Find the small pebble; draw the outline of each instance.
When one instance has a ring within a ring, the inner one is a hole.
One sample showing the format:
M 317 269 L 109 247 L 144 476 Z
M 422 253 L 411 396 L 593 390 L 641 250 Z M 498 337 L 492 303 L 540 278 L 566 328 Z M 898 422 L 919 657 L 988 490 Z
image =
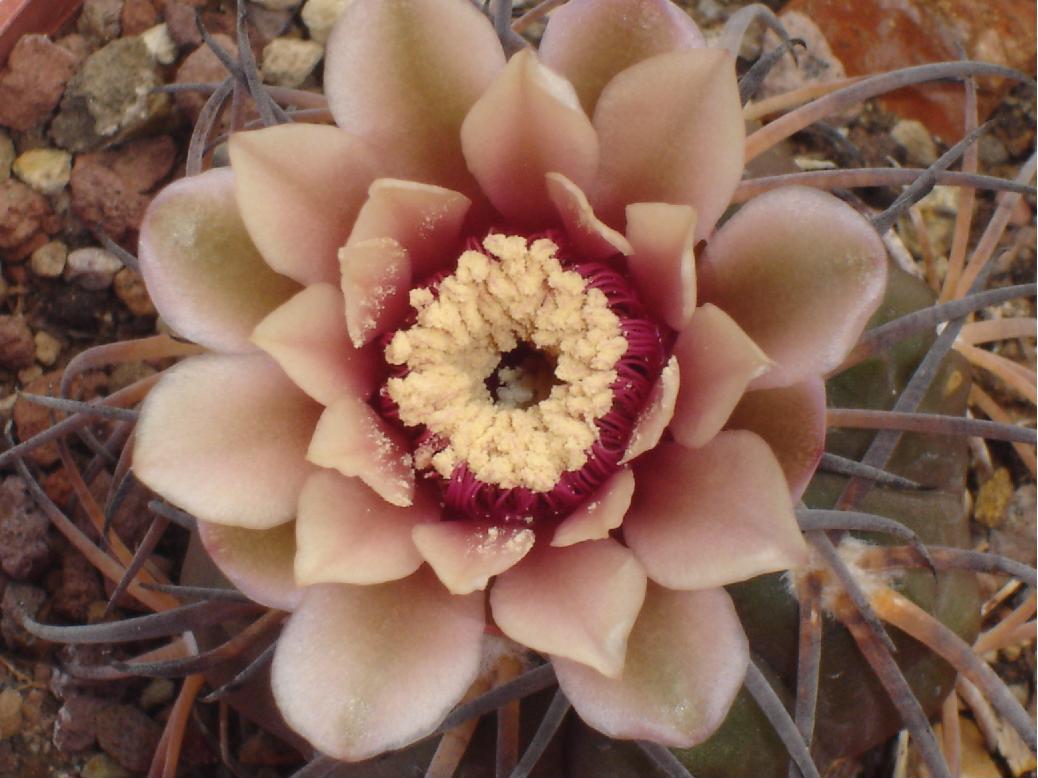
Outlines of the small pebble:
M 98 754 L 88 760 L 82 769 L 81 774 L 81 778 L 130 778 L 130 773 L 111 758 L 105 754 Z
M 123 0 L 85 0 L 77 25 L 78 31 L 86 37 L 102 42 L 108 42 L 118 37 L 121 30 L 121 16 L 123 8 Z
M 35 360 L 35 343 L 30 329 L 24 318 L 20 316 L 0 316 L 0 367 L 12 370 L 17 370 L 30 367 Z
M 335 22 L 352 0 L 307 0 L 302 11 L 302 19 L 308 30 L 311 39 L 321 44 L 325 43 Z
M 23 370 L 17 372 L 18 382 L 24 386 L 30 384 L 43 375 L 43 369 L 38 365 L 34 365 Z
M 30 260 L 30 267 L 35 275 L 46 278 L 56 278 L 61 276 L 65 269 L 68 253 L 68 248 L 63 242 L 55 240 L 47 243 L 32 253 Z
M 317 42 L 283 37 L 273 40 L 263 48 L 262 67 L 263 76 L 266 83 L 292 88 L 300 86 L 313 71 L 324 54 L 324 47 Z
M 66 151 L 55 149 L 44 148 L 30 150 L 22 154 L 14 161 L 12 169 L 16 176 L 25 183 L 42 194 L 51 195 L 60 192 L 67 186 L 71 173 L 71 155 Z
M 37 332 L 34 336 L 36 351 L 35 355 L 38 362 L 47 367 L 54 365 L 60 355 L 62 347 L 61 342 L 43 330 Z
M 83 248 L 73 251 L 69 254 L 65 273 L 66 279 L 73 281 L 83 289 L 92 290 L 100 290 L 108 288 L 112 284 L 114 277 L 119 270 L 123 268 L 122 262 L 113 254 L 103 249 L 97 248 Z
M 141 694 L 139 702 L 141 708 L 147 711 L 161 706 L 169 702 L 173 697 L 176 689 L 174 684 L 170 679 L 160 678 L 156 678 L 149 683 L 144 689 Z
M 177 44 L 171 36 L 168 25 L 163 23 L 149 28 L 140 35 L 148 51 L 157 62 L 163 65 L 170 65 L 176 60 L 178 49 Z
M 921 167 L 927 167 L 937 159 L 938 151 L 930 131 L 918 120 L 902 120 L 897 122 L 891 130 L 891 136 L 905 151 L 908 162 Z
M 136 316 L 155 316 L 156 311 L 143 280 L 139 274 L 129 268 L 123 268 L 117 272 L 114 281 L 114 288 L 116 295 L 125 306 Z
M 22 696 L 15 688 L 8 688 L 0 692 L 0 740 L 6 740 L 19 732 L 22 724 Z

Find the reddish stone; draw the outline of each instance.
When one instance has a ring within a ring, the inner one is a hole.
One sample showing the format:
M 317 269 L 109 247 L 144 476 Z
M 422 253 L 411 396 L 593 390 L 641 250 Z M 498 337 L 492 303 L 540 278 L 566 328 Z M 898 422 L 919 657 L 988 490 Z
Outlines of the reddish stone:
M 53 743 L 61 751 L 67 753 L 75 753 L 84 751 L 92 747 L 96 741 L 97 721 L 98 714 L 110 704 L 108 701 L 80 693 L 71 693 L 65 696 L 64 703 L 58 713 L 54 728 Z
M 70 551 L 62 556 L 61 577 L 59 586 L 53 594 L 52 605 L 56 613 L 76 622 L 86 622 L 90 604 L 104 598 L 104 592 L 97 572 L 86 558 L 76 551 Z
M 33 335 L 26 322 L 22 316 L 6 316 L 0 316 L 0 367 L 13 371 L 29 367 L 35 363 L 35 344 Z
M 135 707 L 124 705 L 111 705 L 101 710 L 96 719 L 96 732 L 98 743 L 102 749 L 127 770 L 134 772 L 146 772 L 150 766 L 152 757 L 162 733 L 162 728 L 152 719 Z
M 51 410 L 23 399 L 19 399 L 14 405 L 13 418 L 19 442 L 24 441 L 51 427 Z M 24 391 L 31 394 L 57 396 L 63 371 L 59 369 L 43 375 L 30 382 L 24 387 Z M 105 381 L 103 374 L 97 373 L 90 373 L 85 376 L 77 377 L 72 383 L 70 394 L 75 399 L 91 399 L 97 395 L 98 385 L 94 376 L 100 376 Z M 58 460 L 59 454 L 56 446 L 51 442 L 35 449 L 28 454 L 28 458 L 43 466 L 51 465 Z
M 28 493 L 25 482 L 17 476 L 9 476 L 0 485 L 0 563 L 5 573 L 15 579 L 26 580 L 38 577 L 47 568 L 51 552 L 50 521 L 39 509 Z
M 17 248 L 33 237 L 33 235 L 44 227 L 45 221 L 52 213 L 47 200 L 41 195 L 14 178 L 0 183 L 0 250 Z
M 170 173 L 175 157 L 175 144 L 167 135 L 133 142 L 121 148 L 79 155 L 76 159 L 70 181 L 72 211 L 88 225 L 99 228 L 114 240 L 121 241 L 130 233 L 137 230 L 150 199 L 146 193 Z
M 50 229 L 49 219 L 44 221 L 43 228 L 44 232 L 38 232 L 26 241 L 4 252 L 4 258 L 13 263 L 18 263 L 22 262 L 49 241 L 49 234 L 57 230 Z
M 175 82 L 180 83 L 220 83 L 228 77 L 228 71 L 208 46 L 202 46 L 187 56 L 177 71 Z M 192 124 L 197 120 L 198 115 L 209 96 L 199 93 L 184 92 L 175 94 L 176 105 L 185 113 Z M 238 50 L 231 38 L 218 33 L 213 39 L 236 58 Z
M 961 41 L 969 58 L 1000 64 L 1033 73 L 1036 48 L 1036 24 L 1033 0 L 996 0 L 980 3 L 975 0 L 793 0 L 783 9 L 804 12 L 822 29 L 834 53 L 851 76 L 877 73 L 925 63 L 961 59 L 957 47 Z M 881 101 L 884 109 L 924 122 L 933 133 L 950 143 L 963 134 L 963 87 L 958 84 L 933 84 L 896 91 Z M 981 120 L 998 104 L 1011 84 L 1003 79 L 978 79 Z
M 196 23 L 195 9 L 188 4 L 177 0 L 166 0 L 163 10 L 164 19 L 171 38 L 179 46 L 196 46 L 202 43 L 202 38 Z
M 16 130 L 25 131 L 45 121 L 57 105 L 66 84 L 75 71 L 77 60 L 75 55 L 41 35 L 26 35 L 14 46 L 6 66 L 0 73 L 0 124 Z
M 126 36 L 137 35 L 156 25 L 158 21 L 158 14 L 151 0 L 125 0 L 122 10 L 121 19 L 122 35 Z

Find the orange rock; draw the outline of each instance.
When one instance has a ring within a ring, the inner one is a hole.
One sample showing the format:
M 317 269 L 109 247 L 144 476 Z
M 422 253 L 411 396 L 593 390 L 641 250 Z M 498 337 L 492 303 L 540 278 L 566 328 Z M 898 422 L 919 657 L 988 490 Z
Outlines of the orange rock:
M 796 10 L 810 16 L 823 31 L 835 55 L 841 60 L 849 76 L 871 74 L 925 63 L 960 59 L 958 45 L 962 45 L 969 58 L 1013 67 L 1033 75 L 1036 50 L 1036 24 L 1033 0 L 804 0 L 791 0 L 783 10 Z M 932 84 L 900 90 L 881 100 L 884 108 L 907 118 L 919 119 L 946 142 L 953 142 L 961 136 L 963 127 L 963 87 L 957 84 Z M 981 122 L 998 103 L 1012 85 L 1004 79 L 978 79 Z

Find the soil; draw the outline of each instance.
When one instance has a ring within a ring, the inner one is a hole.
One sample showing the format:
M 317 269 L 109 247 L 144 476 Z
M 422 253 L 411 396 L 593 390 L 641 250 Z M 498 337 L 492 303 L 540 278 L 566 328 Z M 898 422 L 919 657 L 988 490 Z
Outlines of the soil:
M 124 264 L 120 249 L 133 255 L 143 210 L 158 188 L 182 174 L 191 127 L 203 100 L 194 94 L 164 95 L 147 91 L 163 83 L 223 80 L 224 70 L 199 37 L 194 13 L 228 50 L 233 48 L 234 12 L 216 0 L 87 0 L 83 11 L 52 37 L 25 36 L 0 70 L 0 412 L 20 441 L 52 425 L 54 412 L 20 398 L 18 393 L 53 394 L 64 365 L 90 346 L 145 336 L 163 330 L 137 272 Z M 127 679 L 102 684 L 73 679 L 63 667 L 98 664 L 124 655 L 114 646 L 65 647 L 33 638 L 16 624 L 19 609 L 46 623 L 87 624 L 138 613 L 141 606 L 124 598 L 112 614 L 104 614 L 109 589 L 94 568 L 53 528 L 16 470 L 0 473 L 0 591 L 3 613 L 0 649 L 0 778 L 117 778 L 145 773 L 176 693 L 175 681 Z M 975 544 L 1035 565 L 1035 480 L 1010 445 L 976 445 L 969 477 Z M 802 167 L 919 165 L 947 147 L 930 132 L 894 133 L 904 119 L 871 103 L 857 113 L 795 137 L 783 153 Z M 996 123 L 980 146 L 981 173 L 1012 179 L 1035 145 L 1035 95 L 1030 85 L 1000 90 L 992 115 Z M 47 495 L 95 541 L 98 534 L 78 501 L 56 445 L 36 449 L 28 459 Z M 243 724 L 232 736 L 235 757 L 253 775 L 289 774 L 297 754 L 263 733 Z M 273 39 L 307 41 L 310 33 L 297 10 L 273 10 L 250 2 L 250 31 L 257 59 Z M 1016 259 L 994 271 L 991 287 L 1035 280 L 1034 196 L 1013 215 L 1013 233 L 1024 233 Z M 225 775 L 213 737 L 215 716 L 205 715 L 189 727 L 181 775 Z M 84 374 L 73 386 L 73 397 L 88 399 L 114 391 L 166 365 L 132 363 Z M 996 657 L 999 670 L 1034 713 L 1034 643 Z M 114 527 L 132 549 L 147 531 L 146 495 L 135 493 L 114 513 Z M 954 215 L 940 189 L 920 206 L 927 238 L 934 247 L 946 243 Z M 1013 419 L 1033 420 L 1034 406 L 980 370 L 976 379 Z M 709 33 L 745 2 L 697 1 L 682 3 Z M 115 426 L 107 421 L 72 441 L 71 456 L 85 470 Z M 160 542 L 153 561 L 175 577 L 184 554 L 185 534 L 177 530 Z M 899 759 L 890 745 L 840 774 L 891 775 Z M 996 351 L 1034 370 L 1033 339 L 998 344 Z M 922 243 L 908 220 L 897 228 L 907 253 L 922 275 Z M 882 209 L 898 195 L 892 188 L 859 191 L 862 206 Z M 972 239 L 976 241 L 994 209 L 994 196 L 980 192 Z M 1035 317 L 1033 298 L 1005 303 L 1000 314 Z M 112 476 L 103 466 L 90 485 L 96 499 L 104 501 Z M 303 88 L 319 88 L 319 66 L 298 81 Z M 1024 597 L 1017 591 L 989 615 L 992 620 Z M 1002 775 L 1019 774 L 1000 754 L 991 762 Z M 985 595 L 994 597 L 1005 580 L 986 576 Z M 764 37 L 757 35 L 742 53 L 755 57 Z

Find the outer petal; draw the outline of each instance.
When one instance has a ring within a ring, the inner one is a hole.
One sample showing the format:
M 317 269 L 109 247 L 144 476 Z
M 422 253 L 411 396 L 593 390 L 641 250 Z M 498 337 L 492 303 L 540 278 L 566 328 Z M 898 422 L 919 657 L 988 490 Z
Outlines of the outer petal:
M 803 187 L 789 187 L 764 194 L 748 203 L 716 234 L 700 264 L 700 296 L 726 310 L 778 366 L 754 384 L 754 389 L 786 385 L 824 373 L 838 366 L 856 341 L 883 296 L 886 280 L 886 253 L 881 240 L 867 220 L 831 194 Z
M 655 203 L 636 203 L 626 207 L 627 237 L 634 251 L 628 261 L 628 267 L 637 285 L 641 298 L 654 313 L 665 321 L 672 329 L 680 331 L 688 325 L 696 305 L 696 281 L 693 249 L 697 217 L 692 207 Z
M 505 63 L 503 51 L 490 23 L 472 4 L 455 0 L 357 0 L 349 5 L 331 34 L 326 50 L 325 91 L 337 125 L 374 145 L 392 175 L 467 190 L 474 189 L 462 155 L 459 134 L 465 115 Z
M 362 208 L 349 238 L 350 246 L 373 239 L 391 238 L 401 245 L 409 255 L 415 278 L 420 279 L 450 265 L 457 257 L 458 241 L 462 224 L 472 202 L 460 193 L 442 187 L 392 179 L 379 179 L 370 186 L 368 199 Z
M 191 357 L 168 370 L 144 402 L 134 436 L 133 467 L 135 475 L 150 488 L 187 511 L 207 521 L 253 529 L 267 529 L 294 518 L 299 491 L 312 468 L 305 460 L 306 450 L 321 408 L 297 388 L 267 355 L 206 355 Z
M 200 521 L 198 525 L 200 539 L 210 557 L 224 575 L 242 592 L 251 599 L 263 605 L 284 610 L 293 610 L 301 600 L 302 592 L 296 585 L 293 569 L 296 548 L 294 523 L 290 522 L 265 530 L 253 530 Z
M 485 589 L 490 578 L 511 568 L 529 552 L 534 543 L 534 532 L 527 528 L 506 528 L 475 526 L 465 521 L 448 521 L 435 524 L 422 524 L 414 527 L 412 537 L 420 555 L 427 561 L 450 593 L 458 595 Z
M 243 352 L 255 350 L 247 339 L 255 326 L 263 317 L 299 289 L 295 282 L 270 270 L 249 237 L 234 198 L 234 173 L 220 168 L 174 182 L 155 197 L 145 214 L 141 227 L 139 253 L 141 271 L 154 304 L 167 323 L 185 337 L 216 351 Z
M 345 325 L 354 348 L 361 349 L 380 334 L 392 328 L 405 315 L 412 278 L 411 264 L 407 251 L 396 241 L 390 238 L 377 238 L 345 246 L 339 251 L 342 279 L 342 292 L 345 302 Z
M 664 202 L 690 205 L 697 211 L 696 241 L 707 237 L 726 208 L 742 174 L 744 158 L 744 126 L 732 55 L 723 49 L 701 48 L 660 55 L 642 62 L 622 72 L 607 85 L 595 109 L 593 123 L 599 134 L 601 161 L 598 180 L 592 199 L 602 218 L 613 226 L 622 223 L 625 205 L 634 202 Z
M 633 472 L 629 469 L 622 469 L 601 486 L 599 490 L 591 500 L 573 511 L 556 529 L 551 545 L 555 547 L 564 547 L 590 540 L 600 540 L 608 537 L 610 532 L 621 524 L 629 506 L 634 492 L 635 482 Z
M 229 144 L 231 162 L 235 175 L 237 202 L 250 235 L 269 265 L 279 272 L 305 284 L 319 282 L 338 283 L 337 250 L 345 241 L 372 180 L 375 162 L 371 153 L 362 142 L 337 128 L 323 125 L 293 123 L 232 135 Z
M 676 444 L 663 444 L 634 463 L 637 486 L 634 499 L 623 526 L 625 540 L 655 582 L 673 589 L 703 589 L 741 581 L 760 574 L 798 567 L 806 562 L 806 548 L 794 515 L 792 502 L 783 473 L 767 444 L 753 433 L 742 431 L 722 432 L 704 448 L 692 450 Z
M 406 579 L 373 586 L 321 585 L 308 588 L 300 607 L 293 613 L 280 637 L 272 664 L 271 684 L 277 705 L 289 725 L 312 743 L 321 753 L 354 762 L 409 744 L 433 730 L 474 681 L 479 671 L 484 620 L 482 596 L 451 597 L 430 572 L 421 571 Z
M 624 673 L 618 678 L 609 678 L 580 663 L 553 657 L 553 664 L 562 689 L 585 723 L 614 738 L 648 740 L 673 747 L 690 747 L 703 741 L 722 723 L 743 681 L 750 656 L 747 641 L 729 596 L 722 588 L 691 592 L 667 590 L 650 582 L 645 602 L 629 639 Z
M 300 494 L 296 533 L 299 551 L 295 559 L 295 577 L 301 586 L 322 583 L 366 584 L 381 583 L 406 577 L 421 565 L 422 559 L 411 540 L 412 529 L 421 521 L 439 521 L 439 508 L 420 492 L 416 494 L 416 504 L 404 509 L 390 505 L 359 479 L 343 477 L 335 471 L 323 470 L 311 475 Z
M 778 460 L 786 477 L 794 502 L 801 497 L 816 469 L 824 449 L 826 402 L 824 381 L 818 377 L 791 386 L 768 390 L 750 391 L 744 395 L 728 420 L 728 428 L 749 430 L 757 434 L 767 442 Z
M 376 414 L 372 408 L 359 398 L 346 395 L 323 411 L 305 457 L 318 466 L 336 469 L 344 475 L 359 478 L 390 504 L 402 507 L 412 506 L 415 487 L 415 479 L 410 455 L 401 436 Z
M 596 260 L 604 259 L 618 254 L 629 255 L 632 249 L 625 237 L 602 222 L 596 217 L 584 192 L 563 175 L 556 173 L 549 173 L 546 177 L 548 195 L 562 221 L 567 234 L 579 253 L 586 258 Z
M 671 356 L 651 392 L 641 413 L 636 421 L 628 446 L 620 463 L 625 464 L 653 448 L 658 444 L 674 415 L 676 402 L 680 386 L 680 371 L 676 357 Z
M 538 548 L 519 565 L 498 577 L 489 596 L 495 622 L 507 636 L 535 650 L 572 659 L 590 666 L 609 676 L 618 675 L 623 670 L 627 639 L 645 595 L 646 579 L 644 570 L 628 549 L 611 539 L 582 543 L 562 549 L 547 547 Z
M 697 447 L 704 445 L 720 431 L 751 381 L 769 368 L 771 361 L 723 310 L 708 304 L 697 310 L 689 326 L 680 333 L 674 347 L 674 355 L 678 358 L 681 374 L 681 388 L 678 393 L 671 430 L 676 440 L 686 446 Z
M 273 357 L 294 382 L 305 392 L 323 405 L 330 405 L 347 391 L 361 398 L 369 397 L 377 384 L 378 356 L 372 349 L 357 350 L 347 338 L 344 300 L 339 288 L 321 282 L 306 288 L 267 316 L 253 331 L 252 341 Z
M 592 113 L 602 89 L 619 72 L 647 58 L 670 51 L 704 46 L 703 36 L 688 15 L 668 0 L 571 0 L 552 14 L 545 29 L 539 49 L 543 61 L 573 82 L 586 112 Z
M 527 49 L 517 53 L 470 111 L 461 128 L 462 146 L 469 168 L 494 206 L 505 216 L 525 224 L 545 224 L 555 213 L 546 197 L 545 174 L 553 171 L 563 174 L 583 189 L 592 185 L 598 162 L 597 136 L 570 83 L 539 63 L 533 50 Z

